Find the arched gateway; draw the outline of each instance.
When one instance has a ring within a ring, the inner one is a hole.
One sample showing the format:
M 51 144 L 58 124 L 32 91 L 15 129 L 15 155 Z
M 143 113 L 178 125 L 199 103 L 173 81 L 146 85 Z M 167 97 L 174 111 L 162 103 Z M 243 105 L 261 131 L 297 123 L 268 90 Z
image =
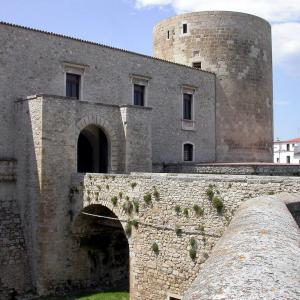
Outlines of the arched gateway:
M 89 286 L 105 290 L 110 290 L 129 291 L 129 246 L 128 241 L 121 223 L 118 218 L 111 210 L 104 206 L 99 204 L 91 204 L 82 210 L 74 222 L 73 232 L 78 240 L 81 253 L 85 252 L 87 258 L 86 263 L 89 267 Z
M 109 155 L 109 148 L 107 136 L 101 128 L 95 125 L 88 125 L 80 132 L 77 144 L 77 172 L 102 173 L 108 173 Z

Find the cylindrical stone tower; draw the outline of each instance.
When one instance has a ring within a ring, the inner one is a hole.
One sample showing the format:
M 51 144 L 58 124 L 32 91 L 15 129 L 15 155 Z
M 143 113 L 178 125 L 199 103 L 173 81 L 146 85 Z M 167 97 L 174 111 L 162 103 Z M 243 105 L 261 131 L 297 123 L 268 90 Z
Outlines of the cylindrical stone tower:
M 221 11 L 209 11 L 183 14 L 162 21 L 154 27 L 154 56 L 167 60 L 199 68 L 216 73 L 216 149 L 218 162 L 272 162 L 273 132 L 272 85 L 272 61 L 271 28 L 268 22 L 258 17 L 242 13 Z

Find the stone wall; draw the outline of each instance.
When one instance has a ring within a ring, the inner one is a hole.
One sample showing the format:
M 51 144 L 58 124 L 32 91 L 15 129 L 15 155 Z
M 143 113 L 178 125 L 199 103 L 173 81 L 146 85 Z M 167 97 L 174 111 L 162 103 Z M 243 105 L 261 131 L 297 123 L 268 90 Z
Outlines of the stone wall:
M 146 91 L 146 105 L 152 108 L 152 158 L 154 162 L 182 162 L 182 144 L 187 141 L 195 143 L 195 160 L 199 162 L 212 161 L 215 156 L 215 80 L 214 74 L 167 62 L 149 57 L 110 47 L 57 35 L 6 24 L 0 22 L 0 59 L 2 63 L 0 73 L 0 101 L 2 109 L 0 115 L 0 157 L 14 157 L 14 102 L 20 98 L 25 98 L 30 95 L 47 94 L 52 95 L 65 96 L 65 73 L 74 70 L 82 73 L 82 102 L 97 103 L 112 105 L 133 105 L 133 76 L 144 78 L 147 82 Z M 197 88 L 194 95 L 195 130 L 183 130 L 181 126 L 182 112 L 182 85 L 189 85 Z M 59 118 L 55 121 L 63 123 L 63 119 Z M 116 120 L 111 118 L 112 124 Z M 165 142 L 170 139 L 172 143 Z
M 93 205 L 107 206 L 122 222 L 123 228 L 127 231 L 128 221 L 137 220 L 139 223 L 136 229 L 132 224 L 132 232 L 129 238 L 130 260 L 130 283 L 131 299 L 152 299 L 165 300 L 168 293 L 182 296 L 194 280 L 209 256 L 215 244 L 223 234 L 236 210 L 243 201 L 262 195 L 271 195 L 285 191 L 291 193 L 300 192 L 300 178 L 282 177 L 207 175 L 167 174 L 138 174 L 107 176 L 92 174 L 73 176 L 72 189 L 77 191 L 72 194 L 72 202 L 69 206 L 75 220 L 79 217 L 81 211 Z M 214 205 L 215 200 L 211 201 L 207 195 L 207 190 L 212 190 L 215 196 L 222 201 L 224 208 L 218 211 Z M 79 256 L 75 246 L 68 254 L 70 262 Z M 133 205 L 132 213 L 125 212 L 129 202 Z M 113 196 L 117 198 L 115 206 L 112 201 Z M 137 202 L 139 207 L 138 212 L 134 209 Z
M 299 277 L 300 261 L 300 252 L 299 248 L 300 238 L 300 231 L 295 221 L 286 207 L 285 199 L 291 200 L 292 196 L 284 193 L 276 196 L 262 196 L 248 201 L 239 208 L 230 225 L 223 236 L 218 242 L 196 279 L 185 295 L 184 300 L 231 299 L 299 299 L 300 295 Z M 300 193 L 294 195 L 294 201 L 300 202 Z
M 23 228 L 20 213 L 19 206 L 16 200 L 15 185 L 15 161 L 8 160 L 6 161 L 0 161 L 0 300 L 11 300 L 15 295 L 28 292 L 31 288 L 31 280 L 27 257 L 27 249 L 23 232 Z
M 158 172 L 177 173 L 214 174 L 237 175 L 259 175 L 282 176 L 300 176 L 300 165 L 286 164 L 267 164 L 235 163 L 231 164 L 229 163 L 223 164 L 220 163 L 216 164 L 176 164 L 154 165 L 154 171 Z

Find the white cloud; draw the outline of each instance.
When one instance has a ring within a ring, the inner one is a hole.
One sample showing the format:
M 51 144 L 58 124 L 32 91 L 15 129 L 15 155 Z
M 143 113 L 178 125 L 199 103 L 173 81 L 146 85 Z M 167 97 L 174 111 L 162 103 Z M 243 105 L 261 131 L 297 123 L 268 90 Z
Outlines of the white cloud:
M 295 56 L 300 56 L 300 23 L 285 23 L 281 24 L 274 24 L 272 27 L 273 47 L 273 51 L 274 59 L 277 63 L 284 62 L 288 57 Z
M 271 22 L 300 21 L 300 4 L 299 0 L 228 0 L 135 0 L 136 6 L 139 8 L 150 6 L 158 6 L 171 5 L 177 13 L 196 11 L 215 10 L 238 11 L 257 15 L 266 19 Z
M 212 10 L 217 10 L 236 11 L 253 14 L 264 18 L 274 24 L 272 25 L 273 47 L 273 59 L 274 65 L 278 65 L 294 75 L 299 76 L 300 62 L 300 0 L 135 0 L 136 7 L 140 8 L 152 6 L 161 6 L 171 5 L 177 14 L 186 12 Z

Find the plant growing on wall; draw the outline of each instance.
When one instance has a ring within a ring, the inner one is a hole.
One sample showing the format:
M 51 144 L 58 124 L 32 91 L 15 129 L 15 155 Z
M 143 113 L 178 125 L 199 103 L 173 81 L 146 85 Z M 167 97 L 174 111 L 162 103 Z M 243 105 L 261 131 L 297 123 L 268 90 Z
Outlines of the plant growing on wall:
M 181 207 L 178 205 L 176 205 L 174 211 L 175 209 L 176 214 L 179 215 L 181 211 Z
M 213 206 L 217 209 L 218 213 L 221 213 L 224 207 L 224 205 L 221 199 L 220 198 L 215 196 L 214 198 L 213 196 L 212 202 Z
M 137 214 L 139 213 L 139 202 L 137 200 L 133 200 L 134 209 Z
M 136 186 L 138 184 L 135 182 L 131 182 L 130 185 L 133 190 Z
M 211 202 L 214 196 L 214 193 L 212 188 L 210 187 L 209 187 L 206 192 L 206 194 L 208 197 Z
M 153 243 L 151 248 L 153 252 L 157 255 L 159 254 L 159 247 L 157 243 L 155 242 Z
M 119 192 L 119 197 L 121 200 L 123 196 L 123 192 Z
M 129 201 L 125 201 L 127 202 L 123 203 L 123 209 L 125 212 L 126 213 L 130 215 L 132 213 L 133 209 L 133 204 Z
M 198 206 L 196 203 L 193 207 L 195 213 L 197 217 L 203 216 L 204 212 L 204 209 L 199 206 Z
M 146 205 L 150 205 L 152 201 L 152 197 L 150 193 L 148 193 L 144 195 L 144 201 Z
M 135 219 L 134 218 L 131 222 L 132 226 L 134 226 L 137 230 L 139 223 L 139 221 Z
M 159 193 L 156 188 L 155 186 L 154 189 L 153 195 L 156 201 L 160 200 L 159 199 L 160 194 Z
M 197 243 L 194 237 L 193 236 L 190 240 L 190 248 L 189 252 L 190 256 L 193 261 L 196 259 L 197 251 Z
M 189 216 L 189 212 L 188 208 L 184 208 L 184 209 L 183 213 L 185 217 L 188 217 Z
M 127 237 L 130 237 L 132 232 L 132 225 L 130 221 L 127 221 L 125 228 L 125 233 Z
M 175 227 L 175 232 L 178 237 L 181 237 L 183 232 L 181 228 L 177 225 Z
M 205 228 L 204 225 L 200 224 L 200 226 L 199 224 L 197 230 L 202 231 L 200 232 L 204 232 Z
M 112 201 L 113 206 L 116 206 L 118 201 L 118 198 L 115 196 L 111 198 L 111 203 Z

